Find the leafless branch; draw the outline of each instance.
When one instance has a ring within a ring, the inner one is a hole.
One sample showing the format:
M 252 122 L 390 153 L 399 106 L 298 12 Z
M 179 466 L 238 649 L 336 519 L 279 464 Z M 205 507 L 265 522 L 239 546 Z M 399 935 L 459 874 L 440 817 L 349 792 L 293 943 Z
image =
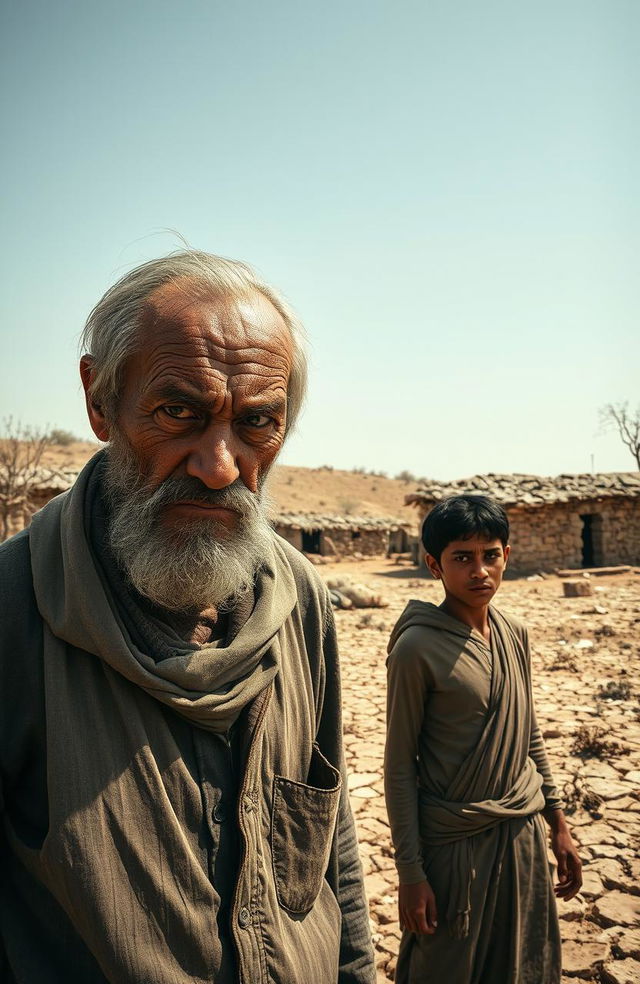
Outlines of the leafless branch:
M 616 404 L 607 404 L 600 409 L 600 420 L 604 430 L 615 425 L 623 442 L 635 458 L 638 469 L 640 470 L 640 405 L 634 412 L 629 409 L 628 402 Z

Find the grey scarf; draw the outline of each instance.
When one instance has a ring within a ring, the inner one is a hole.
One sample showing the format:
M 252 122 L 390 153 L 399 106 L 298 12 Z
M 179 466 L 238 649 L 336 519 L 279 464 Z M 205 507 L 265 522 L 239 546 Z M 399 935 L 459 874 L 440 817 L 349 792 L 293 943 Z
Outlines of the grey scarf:
M 242 710 L 272 681 L 278 671 L 278 633 L 296 603 L 295 585 L 289 563 L 274 533 L 271 554 L 266 557 L 257 578 L 252 611 L 233 639 L 194 648 L 186 645 L 160 661 L 141 649 L 138 634 L 134 640 L 104 581 L 86 533 L 86 524 L 92 521 L 90 505 L 94 501 L 98 467 L 103 456 L 98 454 L 86 465 L 71 490 L 55 499 L 33 517 L 30 538 L 34 584 L 39 610 L 53 637 L 98 657 L 135 685 L 200 728 L 220 733 L 227 732 Z

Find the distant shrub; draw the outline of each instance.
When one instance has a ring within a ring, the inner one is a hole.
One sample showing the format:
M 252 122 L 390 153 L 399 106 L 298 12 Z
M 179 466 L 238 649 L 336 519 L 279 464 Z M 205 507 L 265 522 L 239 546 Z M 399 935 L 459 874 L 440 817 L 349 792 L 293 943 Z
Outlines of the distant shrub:
M 66 447 L 79 440 L 77 436 L 66 430 L 57 428 L 51 430 L 48 435 L 48 438 L 51 444 Z
M 416 481 L 415 475 L 411 472 L 405 469 L 397 474 L 394 479 L 407 483 Z
M 343 498 L 338 501 L 339 510 L 346 515 L 350 515 L 354 514 L 357 510 L 359 506 L 359 501 L 349 498 Z

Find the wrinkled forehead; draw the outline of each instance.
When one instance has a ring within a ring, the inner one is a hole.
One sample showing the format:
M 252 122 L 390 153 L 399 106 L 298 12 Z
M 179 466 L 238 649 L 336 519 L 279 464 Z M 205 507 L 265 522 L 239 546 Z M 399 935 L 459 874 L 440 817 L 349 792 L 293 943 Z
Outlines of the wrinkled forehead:
M 218 349 L 238 349 L 262 347 L 291 361 L 292 341 L 290 332 L 282 316 L 268 298 L 256 289 L 248 288 L 239 292 L 220 289 L 187 277 L 174 280 L 158 288 L 148 296 L 141 313 L 139 341 L 142 349 L 176 338 L 174 342 Z

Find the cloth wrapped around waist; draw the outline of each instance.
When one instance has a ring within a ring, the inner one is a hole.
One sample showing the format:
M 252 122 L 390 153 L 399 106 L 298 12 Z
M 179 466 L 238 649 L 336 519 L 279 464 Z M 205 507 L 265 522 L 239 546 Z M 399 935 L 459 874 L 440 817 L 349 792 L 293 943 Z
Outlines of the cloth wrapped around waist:
M 452 802 L 436 797 L 422 788 L 419 792 L 420 831 L 422 842 L 428 847 L 451 845 L 452 850 L 451 863 L 452 867 L 449 897 L 446 913 L 450 936 L 462 938 L 468 935 L 469 930 L 471 881 L 474 876 L 473 849 L 470 837 L 490 829 L 509 819 L 528 816 L 544 809 L 545 801 L 541 788 L 543 780 L 532 759 L 528 758 L 522 771 L 513 785 L 501 799 L 473 802 Z

